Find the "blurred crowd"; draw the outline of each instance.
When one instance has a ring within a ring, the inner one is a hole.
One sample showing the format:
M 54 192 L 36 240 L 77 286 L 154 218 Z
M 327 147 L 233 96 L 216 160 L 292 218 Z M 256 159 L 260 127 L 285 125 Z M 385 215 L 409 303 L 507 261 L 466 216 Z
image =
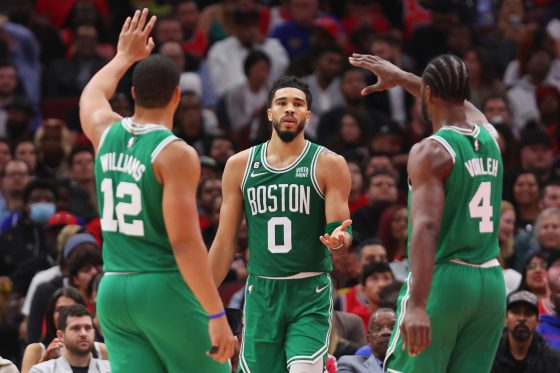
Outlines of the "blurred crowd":
M 116 41 L 125 17 L 144 5 L 159 17 L 153 35 L 156 46 L 154 52 L 167 56 L 181 69 L 181 99 L 174 118 L 173 132 L 195 148 L 201 157 L 202 173 L 197 195 L 202 233 L 208 247 L 212 243 L 219 219 L 221 200 L 221 173 L 228 158 L 236 152 L 268 139 L 272 130 L 266 116 L 268 89 L 273 81 L 286 73 L 304 78 L 313 94 L 312 119 L 305 127 L 306 137 L 346 157 L 353 184 L 349 201 L 355 241 L 350 252 L 333 254 L 333 278 L 338 289 L 331 336 L 329 372 L 355 362 L 341 356 L 363 356 L 363 364 L 382 361 L 395 318 L 394 311 L 400 284 L 407 272 L 407 156 L 412 145 L 429 135 L 432 129 L 423 116 L 421 102 L 399 87 L 363 97 L 360 90 L 376 81 L 373 75 L 348 65 L 347 57 L 353 53 L 374 54 L 419 75 L 431 58 L 446 52 L 462 57 L 468 69 L 472 101 L 498 130 L 505 172 L 499 236 L 501 262 L 510 299 L 503 344 L 498 351 L 494 371 L 546 371 L 553 363 L 560 370 L 560 352 L 549 346 L 560 347 L 560 88 L 560 0 L 226 0 L 222 1 L 156 0 L 8 0 L 0 2 L 0 354 L 28 373 L 34 365 L 61 357 L 61 348 L 73 349 L 57 336 L 71 320 L 90 319 L 95 332 L 88 336 L 92 359 L 108 359 L 95 315 L 95 299 L 102 272 L 102 246 L 94 174 L 94 151 L 81 129 L 78 113 L 78 97 L 88 81 L 116 52 Z M 246 230 L 241 230 L 236 259 L 220 291 L 225 304 L 242 308 L 248 253 Z M 131 71 L 127 72 L 111 101 L 113 110 L 125 117 L 132 116 Z M 546 354 L 545 365 L 529 369 L 528 353 Z M 522 342 L 531 346 L 523 357 L 507 351 L 510 347 Z M 78 304 L 70 314 L 58 315 L 71 304 Z M 519 324 L 530 332 L 520 334 Z

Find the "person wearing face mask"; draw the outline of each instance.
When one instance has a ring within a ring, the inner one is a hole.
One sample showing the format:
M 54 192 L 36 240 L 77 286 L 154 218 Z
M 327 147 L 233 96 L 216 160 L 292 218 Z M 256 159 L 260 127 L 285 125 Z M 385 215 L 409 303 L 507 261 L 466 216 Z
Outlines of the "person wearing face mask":
M 46 252 L 45 241 L 45 228 L 49 219 L 56 212 L 56 207 L 57 191 L 52 185 L 45 181 L 38 180 L 29 183 L 24 191 L 24 206 L 21 216 L 13 226 L 0 235 L 0 275 L 6 275 L 10 276 L 20 263 L 29 257 L 42 255 Z

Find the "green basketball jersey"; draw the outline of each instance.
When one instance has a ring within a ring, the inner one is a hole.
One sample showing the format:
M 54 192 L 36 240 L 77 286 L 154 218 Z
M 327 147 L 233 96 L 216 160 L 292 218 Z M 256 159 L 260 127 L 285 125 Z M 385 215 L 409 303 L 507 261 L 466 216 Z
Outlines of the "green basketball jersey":
M 440 235 L 435 254 L 435 260 L 436 264 L 447 262 L 452 259 L 460 259 L 476 265 L 497 257 L 499 252 L 498 237 L 502 191 L 503 166 L 499 148 L 494 138 L 484 127 L 477 126 L 472 130 L 451 126 L 444 126 L 429 138 L 439 142 L 453 158 L 454 166 L 444 185 L 445 199 L 440 231 Z
M 320 242 L 319 237 L 324 234 L 326 221 L 324 196 L 318 185 L 315 174 L 317 160 L 322 147 L 307 141 L 302 153 L 290 166 L 281 169 L 272 167 L 266 160 L 268 142 L 251 148 L 241 187 L 243 193 L 245 214 L 248 231 L 250 256 L 248 266 L 249 273 L 259 276 L 284 277 L 303 272 L 332 272 L 332 265 L 328 249 Z
M 95 164 L 96 184 L 103 239 L 103 249 L 104 271 L 113 272 L 149 272 L 178 270 L 165 226 L 162 209 L 162 200 L 163 186 L 157 181 L 152 168 L 152 163 L 163 148 L 173 141 L 179 140 L 168 129 L 160 125 L 135 125 L 128 117 L 108 128 L 101 138 Z

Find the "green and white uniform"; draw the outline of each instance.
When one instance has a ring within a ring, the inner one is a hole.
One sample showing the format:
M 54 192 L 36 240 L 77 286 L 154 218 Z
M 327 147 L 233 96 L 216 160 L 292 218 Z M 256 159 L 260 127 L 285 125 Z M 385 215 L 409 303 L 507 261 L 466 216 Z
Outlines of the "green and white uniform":
M 447 150 L 454 162 L 452 170 L 445 183 L 445 200 L 438 243 L 436 248 L 434 273 L 427 305 L 427 312 L 430 317 L 432 330 L 432 341 L 428 349 L 415 357 L 408 356 L 408 351 L 402 351 L 402 339 L 399 326 L 403 319 L 409 297 L 411 274 L 409 274 L 399 296 L 397 312 L 397 324 L 394 329 L 385 362 L 388 372 L 421 372 L 425 373 L 456 372 L 488 372 L 494 359 L 505 317 L 505 288 L 501 268 L 496 259 L 499 253 L 498 238 L 502 189 L 503 166 L 498 145 L 486 128 L 477 125 L 473 130 L 450 126 L 444 126 L 427 141 L 437 141 Z M 409 218 L 409 238 L 412 225 Z
M 183 372 L 198 371 L 224 373 L 229 371 L 228 366 L 216 362 L 205 354 L 212 345 L 209 338 L 207 316 L 179 272 L 166 231 L 162 208 L 163 186 L 157 181 L 151 164 L 167 145 L 179 139 L 162 125 L 135 125 L 128 117 L 106 129 L 101 138 L 95 164 L 95 173 L 103 239 L 104 276 L 101 282 L 97 302 L 97 309 L 111 361 L 112 372 Z
M 295 362 L 313 362 L 326 358 L 329 339 L 332 310 L 332 284 L 329 273 L 333 270 L 328 249 L 320 242 L 319 237 L 324 234 L 326 222 L 324 196 L 316 180 L 316 164 L 322 147 L 307 141 L 301 154 L 290 166 L 280 169 L 272 167 L 266 160 L 268 142 L 251 148 L 241 187 L 244 201 L 245 218 L 247 223 L 250 255 L 248 266 L 249 275 L 245 292 L 245 328 L 239 366 L 241 372 L 261 372 L 274 373 L 287 372 L 290 365 Z

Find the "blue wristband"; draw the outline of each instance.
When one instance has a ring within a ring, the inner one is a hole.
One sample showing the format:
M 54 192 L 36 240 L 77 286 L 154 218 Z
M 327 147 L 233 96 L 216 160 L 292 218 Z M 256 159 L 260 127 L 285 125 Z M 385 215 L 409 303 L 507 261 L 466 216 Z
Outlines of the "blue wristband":
M 208 319 L 216 319 L 226 315 L 225 309 L 224 311 L 211 315 L 208 315 Z

